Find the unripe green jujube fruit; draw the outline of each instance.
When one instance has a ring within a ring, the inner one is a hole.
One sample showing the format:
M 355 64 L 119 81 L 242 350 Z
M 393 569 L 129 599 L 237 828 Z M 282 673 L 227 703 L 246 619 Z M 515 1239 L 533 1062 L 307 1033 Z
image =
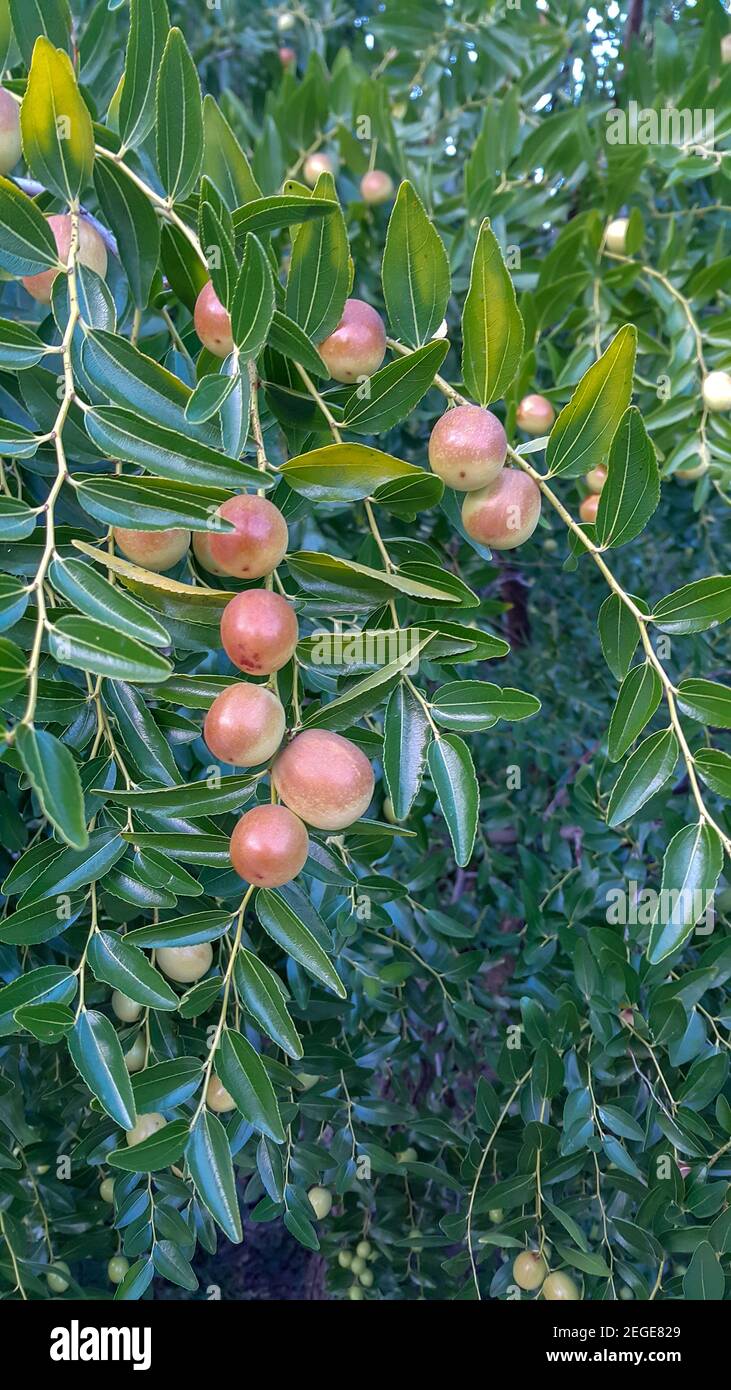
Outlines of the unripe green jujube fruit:
M 134 1127 L 126 1132 L 126 1142 L 128 1146 L 132 1147 L 142 1142 L 164 1127 L 167 1123 L 163 1115 L 158 1112 L 139 1113 Z
M 522 1251 L 515 1259 L 513 1263 L 512 1274 L 514 1282 L 522 1289 L 529 1291 L 534 1291 L 542 1286 L 548 1272 L 546 1261 L 538 1251 Z
M 99 1189 L 99 1195 L 102 1201 L 109 1204 L 113 1203 L 114 1197 L 114 1179 L 107 1176 L 101 1183 Z
M 332 1195 L 328 1189 L 318 1185 L 309 1188 L 308 1195 L 310 1203 L 315 1214 L 316 1219 L 323 1220 L 329 1213 L 332 1207 Z
M 605 234 L 605 245 L 608 250 L 616 254 L 624 254 L 626 246 L 626 239 L 629 222 L 627 218 L 621 217 L 611 220 L 607 226 Z
M 544 1298 L 549 1301 L 580 1301 L 580 1292 L 574 1280 L 564 1271 L 556 1271 L 548 1275 L 542 1287 L 542 1293 Z
M 213 957 L 211 942 L 202 942 L 186 946 L 166 947 L 157 948 L 156 963 L 160 970 L 171 979 L 179 983 L 189 984 L 198 980 L 206 974 L 211 965 Z
M 111 1258 L 108 1263 L 107 1271 L 110 1282 L 116 1285 L 121 1284 L 125 1277 L 130 1267 L 129 1261 L 124 1255 L 118 1255 Z
M 114 990 L 111 1000 L 112 1011 L 122 1022 L 133 1023 L 141 1016 L 143 1006 L 120 991 Z
M 53 1269 L 49 1270 L 45 1276 L 48 1287 L 53 1293 L 63 1293 L 68 1289 L 70 1280 L 64 1277 L 64 1273 L 70 1276 L 70 1269 L 68 1264 L 61 1260 L 55 1260 Z
M 364 1258 L 356 1254 L 351 1261 L 351 1271 L 357 1276 L 361 1274 L 366 1268 L 366 1263 Z

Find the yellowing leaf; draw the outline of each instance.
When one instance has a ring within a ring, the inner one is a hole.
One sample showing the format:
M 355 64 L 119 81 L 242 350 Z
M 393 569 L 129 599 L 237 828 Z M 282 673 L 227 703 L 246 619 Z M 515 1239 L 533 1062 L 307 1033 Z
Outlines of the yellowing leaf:
M 24 154 L 33 173 L 45 186 L 70 203 L 76 200 L 91 178 L 94 156 L 94 139 L 91 115 L 79 91 L 71 61 L 66 53 L 54 47 L 43 35 L 36 40 L 27 87 L 21 108 L 21 131 Z

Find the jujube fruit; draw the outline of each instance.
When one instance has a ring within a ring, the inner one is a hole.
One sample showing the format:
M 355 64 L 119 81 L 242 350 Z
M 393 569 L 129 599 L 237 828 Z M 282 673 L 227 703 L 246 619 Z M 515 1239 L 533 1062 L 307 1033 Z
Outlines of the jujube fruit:
M 287 11 L 283 11 L 277 18 L 277 28 L 280 33 L 289 32 L 295 25 L 295 19 L 294 15 Z
M 222 644 L 231 662 L 241 670 L 253 675 L 270 674 L 284 666 L 294 653 L 298 637 L 298 622 L 293 607 L 280 595 L 264 589 L 252 589 L 237 594 L 224 609 L 220 627 Z
M 548 1275 L 542 1287 L 542 1293 L 544 1298 L 549 1301 L 578 1301 L 580 1297 L 579 1289 L 573 1279 L 563 1271 L 558 1271 Z
M 234 829 L 230 843 L 231 861 L 236 872 L 247 882 L 265 888 L 276 888 L 288 883 L 301 872 L 309 853 L 309 838 L 303 821 L 285 806 L 270 804 L 255 807 L 243 815 Z
M 344 829 L 362 816 L 370 803 L 374 788 L 374 775 L 370 763 L 361 749 L 337 733 L 324 730 L 304 730 L 280 753 L 273 765 L 272 778 L 276 790 L 282 801 L 308 824 L 320 829 L 332 831 Z
M 517 409 L 516 422 L 519 428 L 530 435 L 537 436 L 547 434 L 550 430 L 555 418 L 555 410 L 550 401 L 542 395 L 536 394 L 529 394 L 522 399 Z
M 218 297 L 212 282 L 208 281 L 201 290 L 196 300 L 193 317 L 195 330 L 203 346 L 217 357 L 225 358 L 232 352 L 234 344 L 232 334 L 231 318 L 227 310 Z
M 328 1189 L 318 1185 L 309 1188 L 308 1197 L 311 1205 L 317 1219 L 322 1220 L 328 1215 L 332 1207 L 332 1195 Z
M 311 187 L 315 186 L 322 173 L 334 174 L 334 163 L 330 156 L 323 152 L 310 154 L 304 162 L 303 175 L 306 183 Z
M 353 1273 L 357 1276 L 363 1273 L 366 1267 L 366 1263 L 364 1258 L 356 1255 L 353 1258 L 350 1266 Z
M 351 1252 L 347 1250 L 341 1250 L 338 1254 L 338 1265 L 342 1268 L 346 1269 L 351 1267 L 353 1257 Z
M 623 254 L 625 250 L 627 233 L 629 222 L 627 218 L 618 218 L 610 221 L 606 228 L 605 237 L 605 245 L 609 251 L 618 254 Z
M 586 523 L 595 523 L 597 516 L 600 499 L 599 494 L 592 492 L 583 499 L 579 508 L 579 512 L 581 520 Z
M 304 1073 L 306 1072 L 300 1072 L 295 1074 L 297 1080 L 305 1091 L 311 1089 L 320 1079 L 319 1075 Z
M 374 1277 L 373 1271 L 367 1268 L 360 1273 L 359 1278 L 360 1284 L 367 1288 L 373 1287 Z
M 210 534 L 208 544 L 209 552 L 220 572 L 238 578 L 251 580 L 270 574 L 280 563 L 287 551 L 288 539 L 288 528 L 281 511 L 267 499 L 254 494 L 229 498 L 218 510 L 218 514 L 236 527 L 234 532 L 215 532 Z
M 114 1179 L 108 1177 L 103 1180 L 99 1188 L 99 1196 L 103 1202 L 110 1204 L 114 1201 Z
M 159 948 L 156 953 L 156 964 L 169 978 L 179 983 L 192 983 L 205 975 L 212 963 L 213 953 L 210 941 L 183 946 Z
M 69 1278 L 64 1277 L 65 1274 L 70 1276 L 70 1269 L 68 1264 L 61 1260 L 55 1260 L 53 1269 L 48 1271 L 45 1276 L 48 1287 L 53 1293 L 63 1293 L 69 1288 Z
M 165 1126 L 167 1122 L 160 1112 L 147 1112 L 138 1114 L 136 1122 L 132 1129 L 126 1131 L 126 1141 L 128 1146 L 133 1147 L 149 1138 Z
M 170 569 L 179 562 L 188 551 L 190 543 L 190 533 L 187 529 L 177 528 L 158 530 L 136 530 L 116 526 L 111 529 L 115 543 L 129 561 L 152 572 L 162 572 Z
M 362 1288 L 357 1284 L 353 1284 L 348 1291 L 349 1300 L 358 1301 L 365 1299 L 365 1295 Z
M 543 1283 L 548 1271 L 547 1263 L 538 1251 L 523 1251 L 515 1259 L 513 1264 L 512 1275 L 515 1282 L 520 1288 L 530 1292 L 539 1288 Z
M 607 470 L 605 466 L 600 464 L 585 475 L 584 481 L 591 493 L 600 494 L 606 482 L 607 476 Z
M 344 384 L 355 383 L 359 378 L 370 376 L 380 368 L 386 352 L 386 335 L 384 323 L 377 311 L 364 301 L 351 298 L 346 301 L 342 317 L 337 327 L 319 346 L 319 352 L 332 378 Z
M 235 1109 L 235 1102 L 233 1098 L 217 1076 L 213 1074 L 209 1080 L 206 1091 L 206 1103 L 211 1110 L 217 1113 L 225 1113 Z
M 135 1040 L 130 1048 L 124 1055 L 125 1065 L 129 1073 L 134 1073 L 139 1071 L 145 1066 L 146 1052 L 144 1037 L 140 1034 Z
M 15 166 L 20 158 L 22 151 L 20 129 L 20 106 L 4 88 L 0 88 L 0 175 L 7 176 Z
M 370 1256 L 372 1249 L 371 1243 L 366 1239 L 359 1241 L 356 1247 L 356 1256 L 362 1259 L 366 1259 Z
M 296 62 L 297 55 L 295 50 L 290 46 L 283 45 L 279 48 L 278 52 L 279 60 L 283 67 L 288 67 Z
M 121 1254 L 110 1259 L 107 1267 L 107 1271 L 110 1282 L 117 1285 L 122 1283 L 130 1267 L 128 1259 Z
M 217 696 L 205 717 L 203 733 L 208 748 L 214 757 L 225 763 L 241 767 L 251 767 L 268 761 L 279 747 L 285 730 L 285 711 L 278 697 L 265 686 L 240 682 L 227 688 Z
M 719 370 L 710 372 L 703 380 L 702 387 L 703 402 L 706 408 L 711 411 L 724 411 L 731 410 L 731 373 Z
M 479 543 L 498 551 L 513 549 L 525 542 L 534 532 L 539 520 L 541 508 L 541 496 L 539 488 L 532 478 L 516 469 L 505 469 L 496 481 L 487 487 L 467 495 L 462 506 L 462 521 L 468 535 Z
M 361 196 L 365 202 L 371 205 L 379 205 L 389 200 L 393 194 L 394 184 L 389 174 L 382 170 L 374 169 L 367 172 L 361 180 L 360 187 Z
M 79 218 L 78 261 L 104 278 L 107 268 L 107 252 L 103 239 L 92 225 L 83 218 Z M 53 214 L 47 219 L 55 241 L 60 263 L 67 266 L 72 236 L 72 222 L 70 214 Z M 53 282 L 60 271 L 53 267 L 35 275 L 23 277 L 21 283 L 34 300 L 50 305 Z
M 731 33 L 727 33 L 721 37 L 721 59 L 724 64 L 728 64 L 731 63 Z
M 192 548 L 197 561 L 208 573 L 218 576 L 223 576 L 227 573 L 219 567 L 213 557 L 210 550 L 211 532 L 192 532 Z
M 142 1005 L 118 990 L 114 990 L 111 1000 L 112 1012 L 122 1021 L 128 1023 L 135 1023 L 142 1013 Z
M 507 449 L 507 438 L 502 424 L 492 412 L 475 405 L 464 405 L 447 410 L 436 423 L 429 438 L 428 453 L 430 467 L 447 485 L 461 492 L 469 492 L 486 487 L 498 477 L 504 465 Z

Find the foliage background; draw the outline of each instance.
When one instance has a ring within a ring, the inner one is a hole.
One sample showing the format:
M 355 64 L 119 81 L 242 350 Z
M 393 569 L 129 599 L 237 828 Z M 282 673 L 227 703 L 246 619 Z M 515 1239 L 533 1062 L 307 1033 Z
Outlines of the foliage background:
M 541 716 L 518 726 L 503 723 L 470 739 L 481 788 L 480 832 L 472 861 L 458 870 L 428 782 L 408 823 L 417 838 L 394 840 L 387 861 L 362 849 L 356 872 L 390 877 L 365 924 L 355 920 L 338 888 L 308 885 L 336 944 L 349 1000 L 334 1002 L 275 952 L 263 953 L 291 990 L 293 1014 L 306 1040 L 302 1070 L 322 1077 L 313 1090 L 280 1098 L 296 1139 L 290 1178 L 297 1192 L 324 1180 L 340 1197 L 334 1216 L 318 1228 L 321 1267 L 304 1292 L 345 1297 L 352 1277 L 336 1265 L 337 1250 L 367 1233 L 377 1249 L 374 1296 L 392 1299 L 507 1296 L 513 1252 L 526 1243 L 549 1242 L 552 1264 L 569 1266 L 588 1298 L 724 1296 L 731 1248 L 728 1055 L 729 875 L 721 879 L 716 927 L 658 968 L 647 965 L 647 926 L 607 927 L 607 893 L 632 881 L 657 886 L 667 841 L 692 818 L 687 779 L 680 774 L 630 822 L 609 830 L 604 820 L 614 773 L 605 738 L 618 686 L 602 657 L 595 618 L 607 588 L 588 561 L 570 556 L 563 527 L 548 509 L 530 545 L 503 560 L 455 543 L 451 518 L 438 510 L 422 513 L 410 533 L 429 542 L 480 596 L 479 622 L 510 641 L 510 655 L 478 675 L 540 696 Z M 600 14 L 579 4 L 501 8 L 460 0 L 389 0 L 382 6 L 308 3 L 295 10 L 296 73 L 281 74 L 276 9 L 229 0 L 216 9 L 170 5 L 194 56 L 204 90 L 218 97 L 266 195 L 300 170 L 304 151 L 323 146 L 339 154 L 338 194 L 346 210 L 357 294 L 382 308 L 380 269 L 389 210 L 364 208 L 357 187 L 370 155 L 354 133 L 354 114 L 369 112 L 378 136 L 376 164 L 416 185 L 448 249 L 452 278 L 445 378 L 460 381 L 460 319 L 478 225 L 488 215 L 502 248 L 520 253 L 513 277 L 530 336 L 505 412 L 509 433 L 522 391 L 538 388 L 563 407 L 576 381 L 627 321 L 640 328 L 636 395 L 666 478 L 659 510 L 641 538 L 611 561 L 625 590 L 649 600 L 728 566 L 730 420 L 701 411 L 698 382 L 705 367 L 731 367 L 728 285 L 728 159 L 662 147 L 607 147 L 604 114 L 613 105 L 713 107 L 719 151 L 731 109 L 731 68 L 722 69 L 718 49 L 730 23 L 720 4 L 634 9 L 635 41 L 617 4 Z M 132 1179 L 116 1232 L 96 1190 L 120 1131 L 85 1105 L 84 1090 L 63 1052 L 18 1032 L 4 1039 L 0 1200 L 6 1248 L 0 1259 L 3 1294 L 17 1298 L 18 1265 L 29 1297 L 42 1296 L 49 1251 L 72 1264 L 74 1295 L 105 1297 L 104 1263 L 120 1244 L 145 1267 L 149 1220 Z M 213 1222 L 173 1177 L 157 1173 L 151 1186 L 166 1245 L 155 1269 L 196 1298 L 219 1279 Z M 100 5 L 74 7 L 82 85 L 102 120 L 120 74 L 129 12 Z M 239 1120 L 228 1130 L 249 1222 L 281 1218 L 275 1151 Z M 297 544 L 378 563 L 359 508 L 346 504 L 300 520 Z M 9 754 L 1 837 L 7 869 L 45 828 Z M 671 639 L 673 677 L 729 678 L 723 627 Z M 376 441 L 389 454 L 423 464 L 427 434 L 445 402 L 432 390 L 406 420 Z M 86 933 L 79 923 L 57 946 L 0 945 L 2 977 L 77 953 Z M 185 710 L 170 708 L 162 721 L 187 782 L 207 760 Z M 153 1015 L 154 1057 L 204 1050 L 204 1021 L 188 1019 L 177 1032 Z M 597 255 L 606 217 L 633 209 L 631 266 Z M 141 345 L 186 379 L 188 364 L 171 346 L 157 305 L 144 314 Z M 34 412 L 9 373 L 1 380 L 4 415 L 23 424 Z M 188 1271 L 195 1241 L 181 1231 L 181 1212 L 206 1251 L 202 1289 Z M 673 469 L 695 463 L 705 447 L 711 467 L 696 485 L 671 480 Z M 110 923 L 143 924 L 113 892 L 101 889 Z M 90 529 L 89 518 L 64 496 L 56 514 L 61 527 Z M 22 289 L 3 285 L 2 314 L 28 316 Z M 36 37 L 26 30 L 11 72 L 20 80 Z M 216 871 L 202 871 L 209 897 L 233 892 Z M 583 485 L 563 480 L 560 496 L 575 515 Z M 373 1181 L 355 1179 L 353 1154 L 371 1156 Z M 88 757 L 88 734 L 72 724 L 66 744 Z M 57 1177 L 57 1154 L 72 1153 L 72 1180 Z M 27 495 L 40 501 L 47 481 L 30 471 Z M 508 1028 L 523 1021 L 522 1048 L 507 1048 Z M 692 725 L 693 746 L 725 735 Z M 168 309 L 193 347 L 184 309 Z M 91 1000 L 105 1006 L 109 989 L 91 982 Z M 419 1158 L 403 1165 L 394 1156 L 413 1144 Z M 283 457 L 281 434 L 267 435 L 274 457 Z M 631 1035 L 619 1014 L 634 1010 Z M 202 669 L 223 670 L 218 653 Z M 427 679 L 450 679 L 425 665 Z

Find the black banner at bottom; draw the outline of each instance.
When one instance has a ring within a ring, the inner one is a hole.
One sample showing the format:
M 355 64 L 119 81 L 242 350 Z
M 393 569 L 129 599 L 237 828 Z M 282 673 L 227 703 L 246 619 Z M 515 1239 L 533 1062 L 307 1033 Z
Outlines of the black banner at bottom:
M 72 1373 L 77 1384 L 88 1373 L 103 1370 L 104 1376 L 184 1373 L 187 1384 L 191 1375 L 225 1374 L 220 1357 L 245 1356 L 240 1370 L 245 1371 L 250 1357 L 258 1370 L 273 1353 L 272 1365 L 282 1371 L 288 1346 L 318 1345 L 336 1353 L 338 1333 L 351 1339 L 376 1332 L 389 1338 L 388 1371 L 413 1369 L 415 1358 L 436 1347 L 450 1358 L 481 1348 L 491 1363 L 497 1349 L 519 1369 L 555 1370 L 613 1368 L 619 1371 L 674 1368 L 696 1372 L 724 1364 L 728 1314 L 725 1303 L 575 1303 L 563 1305 L 532 1300 L 497 1302 L 384 1302 L 363 1307 L 346 1302 L 227 1302 L 192 1299 L 183 1301 L 113 1302 L 3 1302 L 0 1306 L 0 1327 L 4 1349 L 12 1364 L 14 1344 L 21 1348 L 23 1374 L 41 1372 L 47 1385 Z M 13 1373 L 6 1364 L 8 1386 L 13 1384 Z

